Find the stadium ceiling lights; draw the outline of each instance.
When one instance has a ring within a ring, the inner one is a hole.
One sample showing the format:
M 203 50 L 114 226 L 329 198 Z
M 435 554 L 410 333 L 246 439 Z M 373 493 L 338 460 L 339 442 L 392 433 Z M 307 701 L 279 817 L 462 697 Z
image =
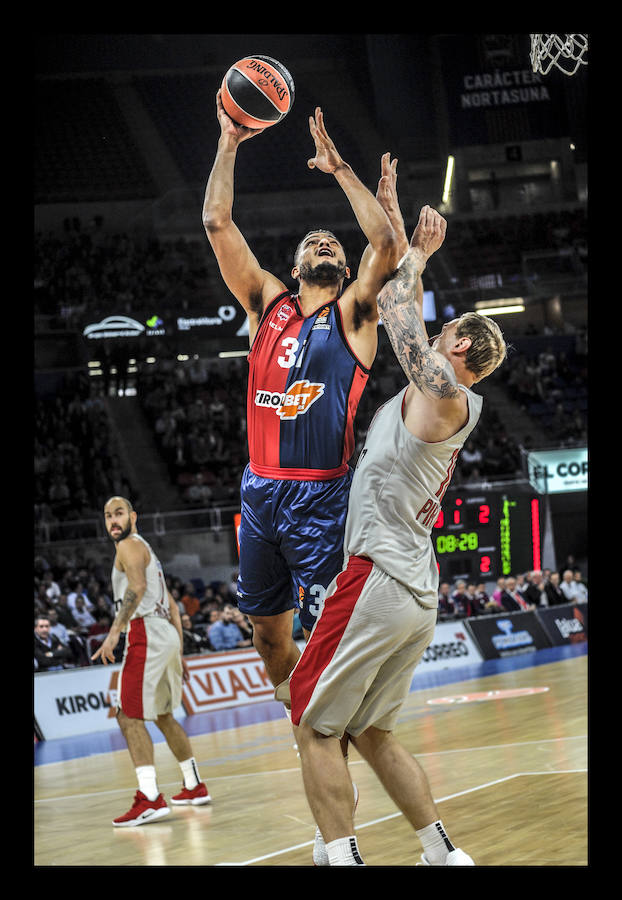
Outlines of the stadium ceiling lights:
M 475 310 L 481 314 L 490 316 L 514 313 L 520 313 L 525 311 L 524 299 L 521 296 L 516 298 L 501 298 L 497 300 L 479 301 L 475 302 Z
M 455 161 L 455 157 L 451 155 L 448 156 L 445 178 L 442 199 L 442 203 L 447 203 L 451 192 L 452 182 L 454 171 Z

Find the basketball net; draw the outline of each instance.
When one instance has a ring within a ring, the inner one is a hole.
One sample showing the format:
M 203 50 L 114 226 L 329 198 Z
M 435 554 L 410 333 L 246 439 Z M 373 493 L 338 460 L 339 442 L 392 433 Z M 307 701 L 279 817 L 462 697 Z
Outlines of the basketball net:
M 573 76 L 581 65 L 587 65 L 587 61 L 584 57 L 588 49 L 588 34 L 568 34 L 564 35 L 550 34 L 531 34 L 531 50 L 530 55 L 533 72 L 545 75 L 555 66 L 566 75 Z

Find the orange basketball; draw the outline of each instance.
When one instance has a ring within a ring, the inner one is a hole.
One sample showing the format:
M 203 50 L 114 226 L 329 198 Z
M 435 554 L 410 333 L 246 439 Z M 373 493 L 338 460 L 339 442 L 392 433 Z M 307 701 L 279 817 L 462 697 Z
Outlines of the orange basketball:
M 268 56 L 255 55 L 246 57 L 233 64 L 225 74 L 221 87 L 221 99 L 226 113 L 237 124 L 253 129 L 263 129 L 280 122 L 293 106 L 295 90 L 293 78 L 284 65 Z

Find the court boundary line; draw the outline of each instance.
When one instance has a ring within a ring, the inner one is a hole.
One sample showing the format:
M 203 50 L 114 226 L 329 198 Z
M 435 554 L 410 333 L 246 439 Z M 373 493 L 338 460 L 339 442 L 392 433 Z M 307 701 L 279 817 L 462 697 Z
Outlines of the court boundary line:
M 437 804 L 471 793 L 520 777 L 539 775 L 574 774 L 587 773 L 587 768 L 579 769 L 518 772 L 498 779 L 439 798 L 433 801 Z M 313 839 L 272 853 L 241 862 L 227 862 L 215 863 L 214 866 L 243 867 L 311 846 L 315 843 Z M 403 815 L 402 811 L 398 810 L 395 812 L 361 824 L 356 824 L 356 831 L 379 824 Z

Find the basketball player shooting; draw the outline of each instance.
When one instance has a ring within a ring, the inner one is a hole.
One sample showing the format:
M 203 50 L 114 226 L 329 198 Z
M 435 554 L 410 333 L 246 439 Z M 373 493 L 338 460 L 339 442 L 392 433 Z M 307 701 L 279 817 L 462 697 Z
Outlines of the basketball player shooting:
M 346 733 L 415 831 L 423 849 L 420 865 L 473 866 L 472 857 L 452 844 L 439 817 L 424 770 L 392 734 L 400 709 L 409 691 L 413 672 L 433 637 L 437 618 L 438 572 L 430 535 L 456 464 L 458 453 L 479 419 L 483 399 L 470 388 L 494 371 L 505 358 L 506 346 L 496 322 L 473 312 L 445 324 L 440 335 L 429 341 L 423 320 L 421 275 L 430 256 L 442 246 L 447 224 L 437 211 L 424 206 L 409 247 L 396 272 L 378 294 L 378 308 L 395 353 L 409 384 L 378 410 L 369 429 L 352 483 L 345 534 L 345 566 L 327 590 L 325 603 L 314 630 L 288 682 L 276 688 L 276 696 L 291 707 L 291 717 L 301 757 L 303 780 L 308 802 L 325 843 L 328 866 L 364 865 L 358 848 L 353 819 L 353 787 L 339 742 Z M 396 203 L 395 181 L 387 180 L 386 189 Z
M 262 268 L 232 218 L 235 161 L 241 143 L 262 133 L 235 124 L 225 112 L 218 92 L 216 100 L 221 133 L 204 200 L 202 220 L 224 281 L 248 315 L 250 335 L 249 372 L 247 403 L 249 462 L 242 479 L 238 603 L 253 625 L 253 642 L 275 687 L 289 676 L 300 654 L 292 636 L 294 610 L 298 609 L 306 637 L 312 631 L 326 588 L 343 564 L 343 531 L 352 472 L 347 463 L 354 449 L 353 420 L 377 350 L 377 293 L 395 269 L 398 259 L 396 235 L 383 208 L 341 156 L 327 132 L 320 107 L 308 121 L 316 152 L 307 166 L 332 176 L 343 190 L 368 243 L 360 261 L 357 278 L 344 288 L 351 275 L 342 245 L 332 232 L 321 228 L 308 233 L 297 246 L 291 276 L 300 283 L 297 292 L 290 291 L 276 275 Z

